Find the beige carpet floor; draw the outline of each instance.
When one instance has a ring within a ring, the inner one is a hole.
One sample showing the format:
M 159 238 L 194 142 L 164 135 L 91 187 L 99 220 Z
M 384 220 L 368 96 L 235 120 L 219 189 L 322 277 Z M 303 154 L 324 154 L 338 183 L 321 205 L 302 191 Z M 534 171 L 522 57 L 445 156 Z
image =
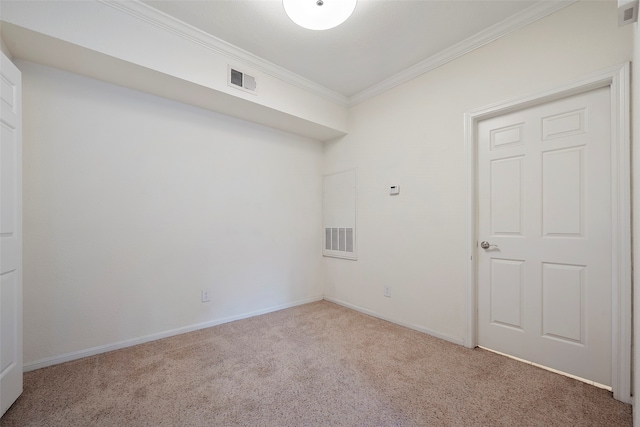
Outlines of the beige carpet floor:
M 632 426 L 631 407 L 613 399 L 610 392 L 480 349 L 472 350 L 323 301 L 305 305 L 26 373 L 24 393 L 0 421 L 2 427 L 25 426 Z

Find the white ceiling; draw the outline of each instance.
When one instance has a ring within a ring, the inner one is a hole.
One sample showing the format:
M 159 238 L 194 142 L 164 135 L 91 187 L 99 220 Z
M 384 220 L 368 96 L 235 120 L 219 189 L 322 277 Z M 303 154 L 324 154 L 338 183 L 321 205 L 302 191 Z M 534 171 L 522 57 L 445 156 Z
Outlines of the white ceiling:
M 314 31 L 301 28 L 288 19 L 280 0 L 144 0 L 143 3 L 226 42 L 348 98 L 378 84 L 491 27 L 509 22 L 516 15 L 521 15 L 543 3 L 559 3 L 558 1 L 520 0 L 497 1 L 479 0 L 359 0 L 352 17 L 337 28 L 324 31 Z

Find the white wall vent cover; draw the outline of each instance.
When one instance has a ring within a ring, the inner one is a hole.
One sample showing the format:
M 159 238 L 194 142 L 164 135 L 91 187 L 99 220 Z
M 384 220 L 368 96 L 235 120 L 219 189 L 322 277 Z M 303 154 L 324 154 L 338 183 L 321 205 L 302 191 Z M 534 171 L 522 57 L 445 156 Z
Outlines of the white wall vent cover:
M 228 80 L 227 82 L 229 86 L 239 89 L 252 94 L 257 94 L 257 82 L 255 77 L 248 74 L 240 70 L 236 67 L 229 65 L 228 68 Z
M 353 256 L 354 248 L 354 232 L 353 228 L 343 228 L 327 227 L 325 230 L 325 251 L 338 251 Z
M 333 257 L 357 260 L 356 245 L 356 203 L 357 179 L 355 170 L 342 172 L 323 176 L 323 222 L 324 236 L 323 255 Z
M 624 25 L 637 22 L 638 18 L 638 12 L 639 4 L 638 0 L 618 0 L 618 22 L 619 26 L 624 26 Z

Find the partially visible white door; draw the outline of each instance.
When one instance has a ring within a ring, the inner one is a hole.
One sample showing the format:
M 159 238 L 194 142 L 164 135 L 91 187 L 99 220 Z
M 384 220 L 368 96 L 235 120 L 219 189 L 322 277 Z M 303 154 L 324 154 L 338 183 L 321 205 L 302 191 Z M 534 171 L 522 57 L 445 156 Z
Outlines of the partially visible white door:
M 493 246 L 478 249 L 478 344 L 514 356 L 606 385 L 611 385 L 612 359 L 612 240 L 610 87 L 594 90 L 478 122 L 478 225 L 479 241 Z
M 0 65 L 0 230 L 0 417 L 22 393 L 23 383 L 22 334 L 22 203 L 21 110 L 21 74 L 12 62 L 2 53 Z

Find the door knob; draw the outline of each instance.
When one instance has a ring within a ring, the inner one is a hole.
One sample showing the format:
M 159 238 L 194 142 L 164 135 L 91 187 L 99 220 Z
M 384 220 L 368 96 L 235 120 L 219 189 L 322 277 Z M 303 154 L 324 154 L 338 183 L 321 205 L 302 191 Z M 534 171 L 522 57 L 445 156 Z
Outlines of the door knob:
M 493 248 L 497 248 L 498 246 L 499 245 L 490 244 L 490 243 L 486 241 L 482 241 L 480 244 L 481 248 L 486 249 Z

